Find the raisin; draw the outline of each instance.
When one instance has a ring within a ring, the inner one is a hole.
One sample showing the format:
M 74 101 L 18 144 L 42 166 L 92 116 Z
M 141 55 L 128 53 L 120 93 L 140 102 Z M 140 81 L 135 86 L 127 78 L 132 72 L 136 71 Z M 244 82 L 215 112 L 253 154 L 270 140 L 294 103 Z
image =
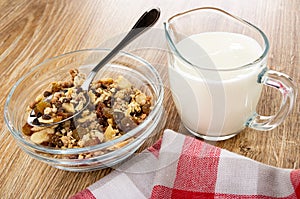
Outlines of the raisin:
M 32 135 L 32 130 L 31 132 L 32 125 L 31 127 L 28 123 L 24 123 L 26 124 L 22 127 L 22 131 L 24 134 L 29 136 Z
M 93 88 L 92 92 L 96 97 L 100 97 L 102 95 L 94 89 Z
M 48 147 L 55 147 L 57 146 L 52 143 L 53 142 L 48 142 Z
M 49 142 L 42 142 L 41 145 L 45 146 L 49 146 Z
M 78 94 L 84 91 L 83 90 L 81 87 L 78 87 L 76 91 L 77 95 Z
M 108 126 L 107 119 L 103 118 L 104 117 L 100 117 L 99 119 L 98 117 L 98 123 L 104 127 Z
M 133 117 L 138 117 L 142 115 L 142 111 L 133 111 L 135 112 L 131 112 L 130 115 Z
M 32 124 L 36 125 L 40 125 L 40 123 L 36 117 L 32 122 Z
M 106 106 L 107 107 L 111 107 L 111 101 L 112 101 L 110 96 L 109 95 L 108 99 L 103 101 L 103 102 Z
M 47 97 L 51 95 L 52 93 L 50 91 L 46 91 L 43 93 L 44 97 Z
M 59 136 L 55 135 L 53 135 L 52 137 L 51 135 L 50 141 L 49 141 L 52 145 L 57 146 L 60 148 L 64 145 L 62 141 Z
M 70 122 L 70 129 L 72 130 L 76 129 L 76 127 L 75 123 L 73 119 L 71 119 Z
M 74 83 L 68 82 L 63 82 L 61 85 L 62 88 L 69 88 L 75 85 L 72 84 Z
M 70 159 L 78 159 L 78 156 L 80 155 L 76 154 L 73 154 L 66 156 Z
M 65 98 L 61 101 L 64 103 L 70 103 L 71 100 L 69 98 Z
M 44 114 L 43 116 L 42 114 L 42 119 L 46 120 L 50 120 L 51 118 L 52 117 L 48 114 Z
M 61 108 L 62 106 L 62 102 L 58 101 L 57 100 L 54 104 L 56 108 Z
M 101 102 L 99 103 L 98 104 L 96 108 L 96 113 L 98 120 L 98 121 L 100 125 L 106 126 L 108 125 L 107 120 L 107 119 L 104 114 L 103 112 L 103 108 L 105 108 L 105 104 Z
M 42 117 L 43 114 L 40 112 L 38 112 L 36 116 L 37 118 Z
M 107 86 L 106 85 L 101 83 L 100 87 L 103 89 L 107 89 Z
M 60 131 L 64 128 L 62 124 L 60 124 L 55 128 L 55 132 L 62 132 Z
M 57 115 L 62 114 L 60 113 L 64 113 L 64 108 L 62 107 L 58 107 L 57 111 Z

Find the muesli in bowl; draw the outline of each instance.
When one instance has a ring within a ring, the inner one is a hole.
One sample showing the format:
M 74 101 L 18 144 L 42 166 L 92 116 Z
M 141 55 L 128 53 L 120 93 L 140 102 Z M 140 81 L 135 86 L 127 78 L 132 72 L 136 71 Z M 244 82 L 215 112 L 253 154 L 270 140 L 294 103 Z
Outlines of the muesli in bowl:
M 67 118 L 82 108 L 86 100 L 82 94 L 80 86 L 89 72 L 97 62 L 107 54 L 109 50 L 101 49 L 83 50 L 69 53 L 49 59 L 36 67 L 18 81 L 13 87 L 5 104 L 5 120 L 8 127 L 22 149 L 30 155 L 55 167 L 67 170 L 78 171 L 85 171 L 99 169 L 114 165 L 124 160 L 136 151 L 148 137 L 158 132 L 157 126 L 162 116 L 163 84 L 155 68 L 144 60 L 133 55 L 122 52 L 102 69 L 98 73 L 92 84 L 88 93 L 90 102 L 87 108 L 74 118 L 55 125 L 46 127 L 32 126 L 27 123 L 27 117 L 33 110 L 36 117 L 35 124 L 56 122 Z M 51 96 L 50 100 L 45 99 Z

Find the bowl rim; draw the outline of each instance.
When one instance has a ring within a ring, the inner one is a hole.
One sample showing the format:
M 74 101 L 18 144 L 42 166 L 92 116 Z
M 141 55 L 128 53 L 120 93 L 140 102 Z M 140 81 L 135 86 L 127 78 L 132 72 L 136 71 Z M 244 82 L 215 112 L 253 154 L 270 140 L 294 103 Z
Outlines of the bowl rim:
M 25 139 L 23 139 L 24 134 L 15 128 L 10 120 L 9 115 L 8 107 L 9 107 L 11 97 L 14 93 L 16 89 L 25 78 L 29 76 L 39 68 L 43 66 L 44 64 L 71 54 L 91 52 L 109 52 L 113 49 L 107 48 L 92 48 L 88 49 L 83 49 L 69 52 L 65 53 L 46 59 L 39 64 L 35 66 L 31 69 L 16 82 L 12 87 L 6 99 L 4 107 L 4 120 L 7 127 L 10 132 L 17 141 L 18 142 L 27 146 L 35 150 L 46 153 L 61 155 L 75 154 L 82 153 L 88 153 L 93 152 L 104 149 L 113 145 L 119 142 L 123 141 L 132 137 L 149 124 L 155 117 L 159 111 L 160 107 L 161 109 L 164 96 L 164 92 L 163 83 L 161 78 L 157 70 L 147 61 L 136 55 L 123 51 L 121 51 L 118 53 L 131 59 L 136 60 L 141 63 L 148 68 L 155 77 L 155 79 L 158 83 L 157 87 L 158 93 L 157 99 L 153 106 L 153 108 L 150 113 L 143 122 L 136 127 L 120 137 L 110 141 L 95 145 L 86 147 L 78 148 L 71 148 L 63 149 L 53 148 L 29 142 Z M 152 81 L 149 83 L 153 83 Z

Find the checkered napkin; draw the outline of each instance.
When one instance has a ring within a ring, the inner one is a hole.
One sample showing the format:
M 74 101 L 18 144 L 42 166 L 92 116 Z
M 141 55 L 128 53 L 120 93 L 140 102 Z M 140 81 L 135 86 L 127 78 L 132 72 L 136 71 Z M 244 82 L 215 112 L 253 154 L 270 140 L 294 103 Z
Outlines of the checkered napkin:
M 177 133 L 170 130 L 165 130 L 163 138 L 153 146 L 122 164 L 111 173 L 86 189 L 71 197 L 73 199 L 111 198 L 114 199 L 120 198 L 124 199 L 147 198 L 210 198 L 245 198 L 249 199 L 256 198 L 300 198 L 300 170 L 296 170 L 282 169 L 268 166 L 244 157 L 216 147 L 194 138 Z

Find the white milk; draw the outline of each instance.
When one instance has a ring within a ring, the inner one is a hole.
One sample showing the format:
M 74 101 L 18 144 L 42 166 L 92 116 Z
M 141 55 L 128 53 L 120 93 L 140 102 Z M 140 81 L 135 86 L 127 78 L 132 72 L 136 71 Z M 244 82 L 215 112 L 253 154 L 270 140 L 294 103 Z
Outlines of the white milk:
M 170 61 L 169 74 L 171 90 L 178 111 L 185 126 L 190 130 L 197 133 L 209 136 L 223 136 L 233 134 L 238 132 L 244 128 L 246 123 L 255 112 L 261 91 L 261 86 L 257 81 L 259 74 L 265 66 L 264 63 L 257 63 L 245 69 L 226 71 L 218 71 L 201 70 L 191 66 L 175 56 Z M 226 69 L 239 67 L 251 63 L 259 58 L 262 53 L 262 47 L 253 39 L 244 35 L 225 32 L 210 32 L 194 35 L 179 42 L 176 46 L 178 51 L 188 60 L 195 65 L 212 69 Z

